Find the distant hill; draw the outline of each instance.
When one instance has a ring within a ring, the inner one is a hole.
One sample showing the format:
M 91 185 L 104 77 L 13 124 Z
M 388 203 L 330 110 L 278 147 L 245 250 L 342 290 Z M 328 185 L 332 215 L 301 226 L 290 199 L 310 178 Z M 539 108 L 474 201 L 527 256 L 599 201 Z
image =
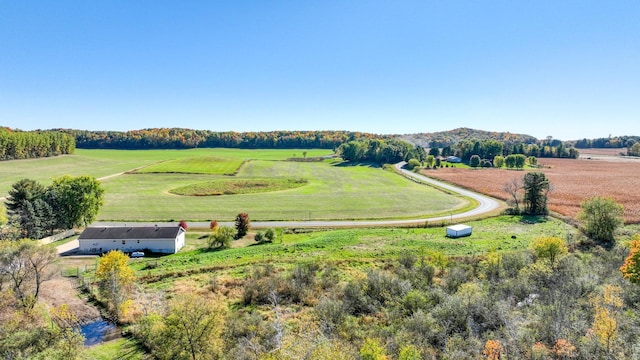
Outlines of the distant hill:
M 514 143 L 534 144 L 538 142 L 538 139 L 532 136 L 524 134 L 516 134 L 508 132 L 493 132 L 467 128 L 458 128 L 452 130 L 440 132 L 397 135 L 397 138 L 407 141 L 425 148 L 451 146 L 462 140 L 495 140 L 503 142 L 507 144 Z

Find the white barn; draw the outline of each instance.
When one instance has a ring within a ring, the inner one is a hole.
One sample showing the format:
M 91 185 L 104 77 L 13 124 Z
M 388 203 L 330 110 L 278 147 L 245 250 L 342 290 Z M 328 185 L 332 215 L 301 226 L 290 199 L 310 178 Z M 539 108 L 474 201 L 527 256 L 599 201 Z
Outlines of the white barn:
M 467 225 L 461 224 L 456 224 L 458 225 L 453 225 L 446 228 L 446 236 L 449 237 L 456 238 L 466 236 L 470 236 L 472 233 L 472 227 Z
M 113 250 L 119 250 L 127 253 L 131 253 L 135 251 L 142 251 L 158 253 L 176 253 L 185 245 L 185 235 L 186 231 L 179 225 L 157 225 L 153 226 L 106 226 L 86 227 L 78 239 L 79 243 L 79 252 L 85 254 L 101 254 Z

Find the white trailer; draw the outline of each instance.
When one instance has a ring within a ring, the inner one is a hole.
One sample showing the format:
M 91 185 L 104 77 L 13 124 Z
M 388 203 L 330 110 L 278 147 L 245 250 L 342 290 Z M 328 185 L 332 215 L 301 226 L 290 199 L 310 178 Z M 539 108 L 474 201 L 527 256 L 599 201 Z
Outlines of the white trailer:
M 458 225 L 453 225 L 446 228 L 446 236 L 449 237 L 456 238 L 466 236 L 470 236 L 472 233 L 472 227 L 467 225 L 461 224 L 456 224 Z

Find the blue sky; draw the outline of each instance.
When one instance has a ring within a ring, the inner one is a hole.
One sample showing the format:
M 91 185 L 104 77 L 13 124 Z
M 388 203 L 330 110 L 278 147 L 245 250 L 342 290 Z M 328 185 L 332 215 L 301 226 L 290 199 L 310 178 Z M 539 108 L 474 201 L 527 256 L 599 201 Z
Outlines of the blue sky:
M 623 135 L 640 135 L 640 1 L 620 1 L 426 1 L 127 1 L 20 1 L 0 0 L 0 125 L 23 129 L 73 128 L 95 130 L 126 130 L 156 127 L 181 127 L 219 131 L 322 130 L 347 130 L 392 134 L 442 131 L 460 127 L 528 134 L 541 138 L 549 136 L 565 140 Z

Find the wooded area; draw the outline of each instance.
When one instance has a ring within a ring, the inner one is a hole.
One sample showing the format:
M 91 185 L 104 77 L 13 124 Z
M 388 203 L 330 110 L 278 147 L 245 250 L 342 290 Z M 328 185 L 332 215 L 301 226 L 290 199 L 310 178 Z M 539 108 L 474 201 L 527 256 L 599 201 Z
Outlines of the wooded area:
M 55 131 L 38 131 L 28 132 L 12 130 L 7 128 L 0 127 L 0 160 L 7 160 L 24 159 L 54 156 L 73 153 L 75 149 L 75 143 L 73 137 L 67 134 Z

